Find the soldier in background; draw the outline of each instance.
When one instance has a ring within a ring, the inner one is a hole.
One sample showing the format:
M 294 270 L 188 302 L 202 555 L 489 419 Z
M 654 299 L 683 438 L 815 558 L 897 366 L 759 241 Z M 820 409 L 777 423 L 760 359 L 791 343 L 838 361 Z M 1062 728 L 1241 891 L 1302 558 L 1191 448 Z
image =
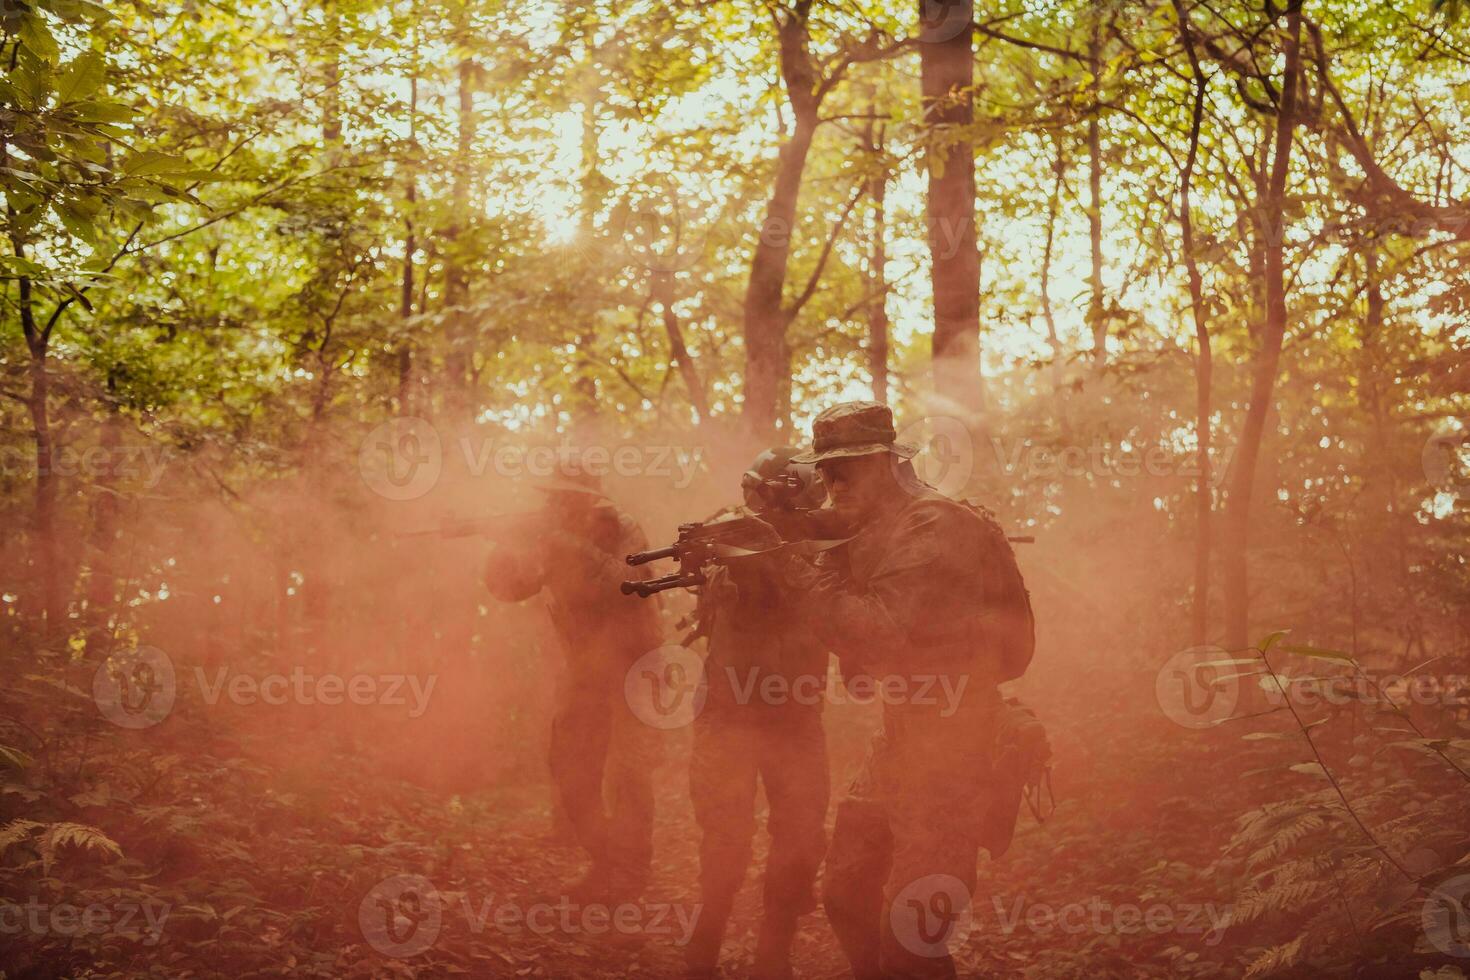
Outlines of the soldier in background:
M 731 561 L 712 571 L 698 603 L 699 633 L 709 639 L 702 681 L 702 710 L 694 722 L 689 789 L 701 835 L 700 858 L 701 912 L 685 954 L 691 977 L 716 977 L 721 944 L 731 909 L 749 866 L 756 827 L 757 786 L 763 785 L 768 804 L 769 851 L 763 886 L 763 907 L 753 977 L 789 978 L 791 949 L 800 915 L 815 910 L 814 883 L 825 848 L 825 819 L 829 796 L 829 774 L 821 713 L 828 655 L 802 622 L 798 597 L 785 589 L 780 558 L 758 555 Z M 762 491 L 791 472 L 792 448 L 766 451 L 745 475 L 746 505 L 741 516 L 759 516 L 780 525 L 786 507 L 816 507 L 826 495 L 808 466 L 805 489 L 790 499 L 772 500 Z M 741 541 L 741 547 L 759 551 L 782 543 L 775 529 L 768 529 L 763 540 Z
M 993 749 L 1003 708 L 997 684 L 1020 674 L 1031 657 L 1033 638 L 1029 601 L 1003 530 L 984 511 L 950 500 L 919 480 L 908 461 L 917 449 L 897 443 L 890 410 L 881 404 L 860 402 L 833 406 L 814 420 L 814 450 L 796 461 L 817 463 L 839 515 L 849 521 L 856 536 L 822 557 L 823 572 L 807 583 L 812 625 L 838 656 L 847 683 L 865 676 L 885 685 L 883 721 L 862 771 L 838 809 L 824 876 L 824 906 L 857 979 L 956 976 L 948 947 L 955 925 L 965 920 L 975 887 L 979 847 L 999 847 L 987 831 Z M 940 689 L 958 693 L 956 701 L 931 696 Z
M 569 892 L 577 901 L 614 903 L 637 897 L 647 882 L 651 866 L 654 805 L 651 778 L 659 759 L 658 733 L 635 718 L 623 695 L 624 675 L 638 658 L 662 644 L 656 605 L 629 602 L 619 593 L 619 584 L 629 576 L 624 555 L 647 548 L 643 531 L 602 493 L 601 481 L 578 467 L 576 457 L 563 455 L 561 476 L 540 485 L 548 500 L 541 520 L 530 521 L 520 534 L 497 543 L 486 560 L 485 583 L 492 595 L 504 602 L 522 601 L 545 589 L 553 625 L 565 648 L 566 668 L 558 688 L 550 741 L 549 766 L 559 799 L 591 864 L 586 877 Z

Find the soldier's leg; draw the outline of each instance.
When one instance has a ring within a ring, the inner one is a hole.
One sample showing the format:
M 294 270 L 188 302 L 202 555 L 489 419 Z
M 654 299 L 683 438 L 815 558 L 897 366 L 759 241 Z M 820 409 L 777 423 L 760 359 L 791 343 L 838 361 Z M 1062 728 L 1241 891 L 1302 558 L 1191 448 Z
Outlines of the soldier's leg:
M 895 803 L 889 808 L 894 839 L 892 868 L 885 887 L 882 929 L 882 976 L 900 980 L 956 977 L 952 952 L 967 939 L 973 922 L 973 903 L 979 847 L 977 837 L 978 818 L 969 804 L 935 804 L 935 793 L 926 802 L 921 794 Z
M 553 719 L 549 759 L 551 774 L 564 807 L 576 831 L 578 840 L 591 859 L 592 867 L 586 886 L 593 888 L 604 886 L 609 873 L 608 860 L 607 821 L 602 792 L 604 768 L 611 735 L 611 714 L 608 699 L 596 690 L 574 681 L 567 685 Z
M 893 839 L 885 806 L 859 794 L 838 803 L 835 825 L 823 875 L 823 903 L 830 923 L 857 980 L 879 980 L 883 977 L 881 955 L 881 924 L 884 896 L 883 887 L 891 867 Z
M 756 956 L 756 976 L 763 977 L 790 976 L 790 952 L 799 917 L 815 909 L 814 883 L 826 850 L 825 819 L 831 791 L 824 732 L 819 715 L 814 714 L 792 725 L 763 729 L 759 769 L 769 805 L 768 828 L 770 844 L 763 890 L 763 915 Z
M 693 972 L 712 971 L 718 962 L 719 952 L 734 900 L 742 884 L 749 863 L 755 828 L 755 802 L 757 773 L 754 741 L 749 729 L 714 715 L 703 715 L 695 721 L 690 766 L 690 793 L 696 819 L 701 832 L 700 857 L 701 910 L 685 958 Z
M 609 849 L 622 898 L 634 897 L 646 885 L 650 872 L 653 847 L 654 797 L 653 776 L 662 760 L 662 732 L 638 719 L 618 690 L 614 695 L 612 706 L 612 742 L 607 765 L 606 786 L 609 804 Z

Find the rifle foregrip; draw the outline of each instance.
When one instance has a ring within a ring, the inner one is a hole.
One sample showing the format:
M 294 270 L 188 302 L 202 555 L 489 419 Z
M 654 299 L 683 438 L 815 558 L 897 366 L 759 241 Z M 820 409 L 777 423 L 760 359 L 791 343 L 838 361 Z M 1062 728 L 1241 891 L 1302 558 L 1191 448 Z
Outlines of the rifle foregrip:
M 638 566 L 666 558 L 676 557 L 678 552 L 677 546 L 670 546 L 665 548 L 626 555 L 626 561 L 629 566 Z

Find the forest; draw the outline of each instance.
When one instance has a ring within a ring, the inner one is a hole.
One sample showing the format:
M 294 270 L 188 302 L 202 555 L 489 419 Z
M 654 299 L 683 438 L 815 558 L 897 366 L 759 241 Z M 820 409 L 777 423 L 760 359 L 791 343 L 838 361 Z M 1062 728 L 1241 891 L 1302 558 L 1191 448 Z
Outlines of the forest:
M 981 859 L 970 913 L 948 943 L 959 977 L 1466 977 L 1470 956 L 1470 6 L 1462 0 L 410 0 L 0 0 L 0 977 L 675 977 L 701 903 L 687 724 L 657 731 L 652 871 L 633 925 L 546 914 L 581 867 L 547 772 L 548 732 L 566 680 L 554 602 L 503 601 L 486 588 L 485 554 L 573 454 L 656 546 L 741 501 L 742 474 L 763 449 L 810 446 L 816 416 L 842 401 L 886 404 L 924 482 L 985 507 L 1012 538 L 1036 620 L 1035 662 L 1007 685 L 1044 722 L 1051 748 L 1045 805 L 1023 809 L 1008 851 Z M 883 698 L 848 696 L 834 679 L 823 712 L 834 805 L 862 762 Z M 765 830 L 723 942 L 724 976 L 753 975 Z M 852 977 L 820 907 L 802 918 L 790 953 L 795 977 Z M 675 589 L 649 608 L 668 647 L 691 650 L 692 596 Z M 401 900 L 405 879 L 430 888 L 430 910 Z

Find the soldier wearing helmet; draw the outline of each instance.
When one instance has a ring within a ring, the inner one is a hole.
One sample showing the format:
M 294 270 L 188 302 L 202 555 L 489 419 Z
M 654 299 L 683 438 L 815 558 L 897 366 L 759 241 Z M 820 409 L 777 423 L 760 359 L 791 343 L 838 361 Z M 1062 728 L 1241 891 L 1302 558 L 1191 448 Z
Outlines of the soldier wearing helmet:
M 694 723 L 689 788 L 701 834 L 700 859 L 701 913 L 685 955 L 692 976 L 717 976 L 720 948 L 731 909 L 749 866 L 756 827 L 757 790 L 762 785 L 769 805 L 767 824 L 770 842 L 763 887 L 763 906 L 753 977 L 789 978 L 791 948 L 799 917 L 815 908 L 814 882 L 825 848 L 825 818 L 829 794 L 828 764 L 821 715 L 828 655 L 802 623 L 796 597 L 785 585 L 781 560 L 757 554 L 713 570 L 699 600 L 700 632 L 709 639 L 702 682 L 703 708 Z M 764 540 L 741 543 L 756 551 L 781 544 L 777 529 L 790 527 L 826 496 L 812 464 L 794 464 L 795 449 L 781 448 L 762 453 L 743 477 L 744 516 L 758 516 L 773 526 Z

